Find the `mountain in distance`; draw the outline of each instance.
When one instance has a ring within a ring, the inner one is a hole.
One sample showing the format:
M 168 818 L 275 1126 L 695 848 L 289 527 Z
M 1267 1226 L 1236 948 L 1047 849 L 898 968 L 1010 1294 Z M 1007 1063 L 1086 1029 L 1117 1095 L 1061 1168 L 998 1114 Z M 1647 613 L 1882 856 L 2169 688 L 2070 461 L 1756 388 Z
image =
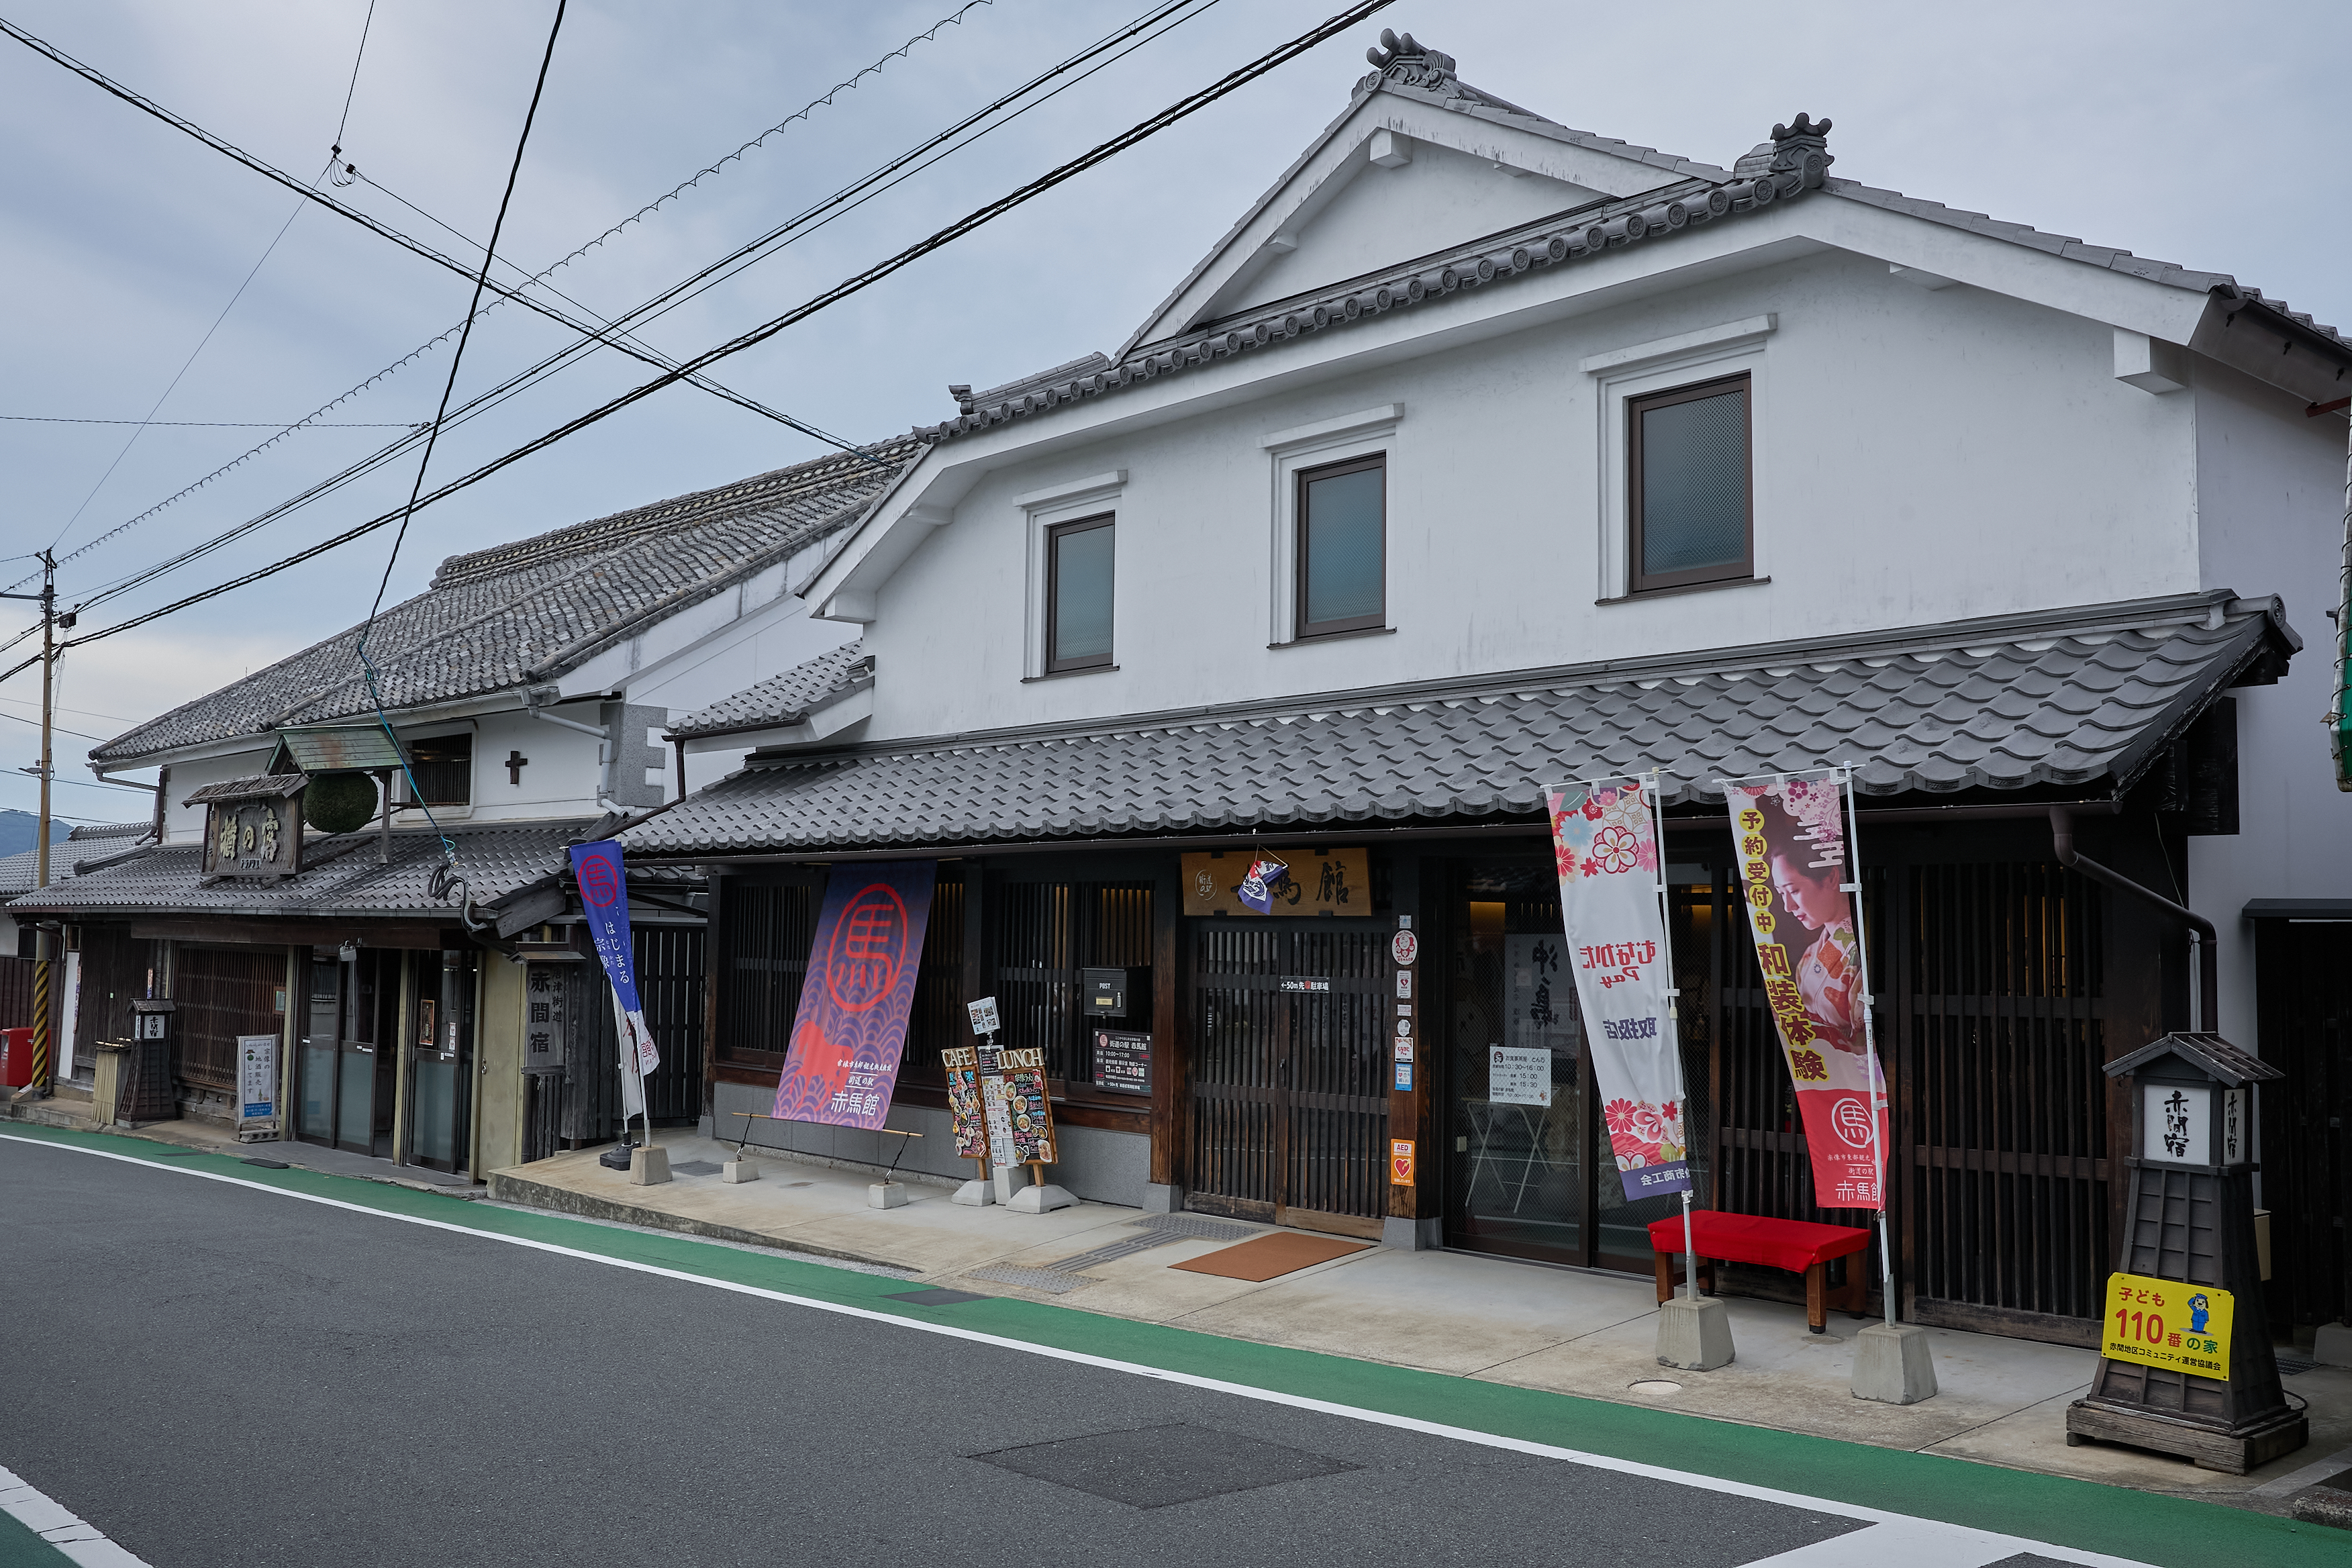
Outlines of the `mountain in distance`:
M 0 809 L 0 856 L 13 855 L 36 848 L 37 842 L 38 817 L 36 813 L 15 809 Z M 65 840 L 70 832 L 70 824 L 51 818 L 51 838 L 53 843 Z

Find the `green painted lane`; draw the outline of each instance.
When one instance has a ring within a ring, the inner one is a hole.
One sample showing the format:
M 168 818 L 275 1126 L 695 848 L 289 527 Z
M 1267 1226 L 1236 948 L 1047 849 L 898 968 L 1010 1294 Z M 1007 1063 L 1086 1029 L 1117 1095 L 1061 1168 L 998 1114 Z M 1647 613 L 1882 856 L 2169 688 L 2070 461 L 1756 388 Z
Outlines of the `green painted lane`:
M 465 1199 L 299 1169 L 264 1170 L 228 1155 L 164 1156 L 146 1140 L 12 1125 L 9 1134 L 142 1159 L 162 1168 L 197 1171 L 362 1208 L 960 1330 L 1309 1399 L 2162 1564 L 2167 1568 L 2343 1568 L 2352 1552 L 2344 1532 L 2203 1501 L 1496 1384 L 1238 1340 L 1002 1297 L 932 1309 L 890 1299 L 906 1282 L 784 1255 L 761 1254 L 677 1237 L 618 1229 L 560 1215 L 488 1207 Z
M 30 1529 L 5 1512 L 0 1512 L 0 1568 L 68 1568 L 70 1560 Z

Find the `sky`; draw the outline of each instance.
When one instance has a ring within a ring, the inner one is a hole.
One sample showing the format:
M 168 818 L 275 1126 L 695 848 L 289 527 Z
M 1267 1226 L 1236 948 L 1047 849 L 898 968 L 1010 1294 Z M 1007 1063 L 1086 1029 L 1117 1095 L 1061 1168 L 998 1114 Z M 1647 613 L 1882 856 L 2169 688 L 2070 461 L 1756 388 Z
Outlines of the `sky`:
M 1120 342 L 1346 103 L 1383 26 L 1456 56 L 1464 80 L 1577 128 L 1726 165 L 1799 110 L 1832 117 L 1835 174 L 2233 277 L 2331 323 L 2352 325 L 2352 173 L 2339 98 L 2352 5 L 2187 3 L 1758 5 L 1663 0 L 1633 7 L 1497 0 L 1472 7 L 1405 0 L 1163 133 L 713 371 L 729 386 L 835 434 L 867 442 L 950 416 L 949 383 L 989 386 Z M 471 284 L 267 180 L 0 37 L 0 268 L 11 298 L 0 332 L 0 558 L 55 546 L 67 605 L 298 494 L 432 416 L 449 374 L 450 343 L 407 357 L 463 319 Z M 1149 9 L 1146 0 L 875 0 L 859 5 L 570 0 L 498 251 L 536 272 L 826 94 L 809 112 L 554 275 L 557 288 L 607 315 L 650 296 Z M 268 163 L 310 182 L 339 142 L 364 179 L 331 194 L 451 254 L 489 232 L 554 13 L 554 1 L 362 0 L 11 0 L 0 16 Z M 387 604 L 421 591 L 443 558 L 810 458 L 820 443 L 697 389 L 677 385 L 414 518 L 395 561 L 387 530 L 168 617 L 70 651 L 60 660 L 58 814 L 93 822 L 145 816 L 143 794 L 90 782 L 89 746 L 362 620 L 388 569 Z M 1198 0 L 1173 28 L 979 142 L 653 323 L 647 341 L 686 356 L 771 318 L 1216 79 L 1340 9 L 1339 0 Z M 219 584 L 399 505 L 417 475 L 409 457 L 154 582 L 84 611 L 81 635 Z M 646 378 L 644 366 L 607 350 L 443 436 L 430 472 L 453 478 Z M 562 329 L 508 305 L 479 319 L 456 383 L 461 402 L 564 343 Z M 37 668 L 0 682 L 0 807 L 34 805 Z M 206 479 L 280 428 L 364 384 L 311 426 Z M 0 600 L 0 641 L 29 625 L 29 605 Z M 26 592 L 20 559 L 0 561 L 0 588 Z

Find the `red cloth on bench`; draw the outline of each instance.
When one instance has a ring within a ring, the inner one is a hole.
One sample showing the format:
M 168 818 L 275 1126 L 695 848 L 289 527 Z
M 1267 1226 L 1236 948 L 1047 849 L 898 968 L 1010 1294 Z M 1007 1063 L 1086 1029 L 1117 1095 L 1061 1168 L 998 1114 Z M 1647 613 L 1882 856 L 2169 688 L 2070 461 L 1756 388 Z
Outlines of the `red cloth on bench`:
M 1862 1251 L 1869 1244 L 1870 1233 L 1867 1229 L 1711 1211 L 1695 1211 L 1691 1217 L 1694 1242 L 1700 1257 L 1717 1260 L 1761 1264 L 1797 1273 L 1804 1273 L 1812 1264 Z M 1683 1220 L 1678 1216 L 1650 1223 L 1649 1229 L 1654 1249 L 1661 1254 L 1683 1252 L 1685 1245 Z

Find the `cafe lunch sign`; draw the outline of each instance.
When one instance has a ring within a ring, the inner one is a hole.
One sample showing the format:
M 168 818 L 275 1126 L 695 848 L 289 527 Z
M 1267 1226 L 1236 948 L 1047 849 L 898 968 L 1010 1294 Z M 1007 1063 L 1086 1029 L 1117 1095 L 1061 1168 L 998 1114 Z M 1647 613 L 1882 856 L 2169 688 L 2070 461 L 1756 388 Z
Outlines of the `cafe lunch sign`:
M 299 773 L 226 781 L 193 792 L 184 804 L 204 805 L 207 814 L 202 848 L 201 878 L 207 882 L 226 878 L 279 880 L 299 873 L 302 858 L 302 803 L 310 777 Z

